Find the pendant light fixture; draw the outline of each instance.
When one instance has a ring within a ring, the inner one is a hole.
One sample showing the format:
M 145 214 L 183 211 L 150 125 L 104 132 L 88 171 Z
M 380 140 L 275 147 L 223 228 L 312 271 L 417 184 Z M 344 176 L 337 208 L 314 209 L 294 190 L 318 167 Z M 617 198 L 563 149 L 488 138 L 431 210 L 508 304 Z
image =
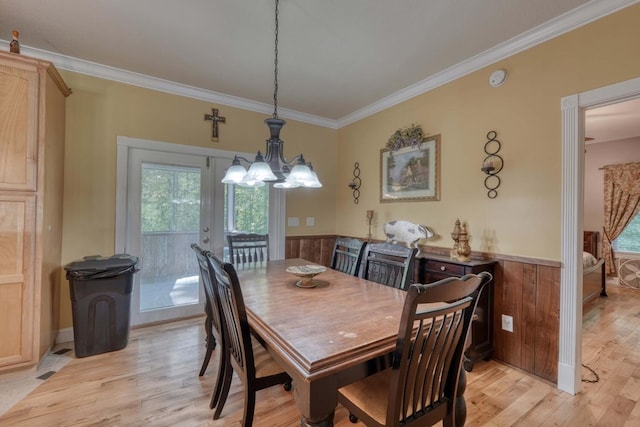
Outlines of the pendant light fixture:
M 274 104 L 273 117 L 264 120 L 270 131 L 270 137 L 266 142 L 266 153 L 264 157 L 259 150 L 253 163 L 243 157 L 235 156 L 233 161 L 222 180 L 222 183 L 233 184 L 249 187 L 257 187 L 264 186 L 266 182 L 273 182 L 275 188 L 290 188 L 303 187 L 318 188 L 322 186 L 310 162 L 306 162 L 302 154 L 298 155 L 290 161 L 285 160 L 283 149 L 283 141 L 279 138 L 280 130 L 287 123 L 278 117 L 277 109 L 278 81 L 278 32 L 279 28 L 278 13 L 279 0 L 275 0 L 275 29 L 274 92 L 273 96 Z M 243 161 L 250 165 L 248 170 L 240 163 Z

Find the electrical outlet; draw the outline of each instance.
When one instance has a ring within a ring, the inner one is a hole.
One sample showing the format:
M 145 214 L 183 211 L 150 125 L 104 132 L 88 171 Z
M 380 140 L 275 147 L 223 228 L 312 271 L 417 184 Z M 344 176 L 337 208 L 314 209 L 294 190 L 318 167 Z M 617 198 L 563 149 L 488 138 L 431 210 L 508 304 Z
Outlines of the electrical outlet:
M 501 316 L 502 320 L 502 329 L 509 332 L 513 332 L 513 317 L 508 315 L 503 315 Z

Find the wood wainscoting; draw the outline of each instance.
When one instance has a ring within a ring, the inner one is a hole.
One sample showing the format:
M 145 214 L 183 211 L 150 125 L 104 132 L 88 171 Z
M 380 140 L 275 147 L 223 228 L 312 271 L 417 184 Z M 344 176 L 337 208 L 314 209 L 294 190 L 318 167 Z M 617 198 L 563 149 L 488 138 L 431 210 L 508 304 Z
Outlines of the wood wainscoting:
M 498 262 L 494 272 L 493 330 L 494 358 L 551 382 L 557 382 L 557 370 L 558 358 L 560 278 L 560 262 L 496 254 L 472 253 L 471 258 L 479 260 L 494 260 Z M 316 236 L 286 236 L 285 258 L 302 258 L 329 267 L 336 235 L 318 235 Z M 421 245 L 420 251 L 448 256 L 449 249 Z M 513 332 L 502 330 L 502 314 L 513 317 Z
M 324 266 L 329 267 L 331 263 L 332 254 L 337 235 L 313 235 L 311 236 L 287 236 L 285 240 L 285 258 L 302 258 Z
M 533 260 L 517 259 L 499 259 L 494 280 L 494 358 L 524 370 L 549 381 L 557 382 L 559 323 L 560 266 Z M 513 317 L 513 332 L 504 331 L 501 327 L 503 314 Z

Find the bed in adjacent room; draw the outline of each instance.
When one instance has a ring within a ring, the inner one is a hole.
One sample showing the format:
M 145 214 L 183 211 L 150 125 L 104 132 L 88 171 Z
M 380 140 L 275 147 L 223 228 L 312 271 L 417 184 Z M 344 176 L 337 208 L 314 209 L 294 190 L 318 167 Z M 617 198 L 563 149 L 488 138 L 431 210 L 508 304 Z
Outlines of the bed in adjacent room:
M 583 303 L 599 295 L 603 297 L 607 297 L 606 288 L 606 282 L 604 258 L 598 258 L 598 250 L 599 232 L 595 231 L 584 231 L 583 269 Z

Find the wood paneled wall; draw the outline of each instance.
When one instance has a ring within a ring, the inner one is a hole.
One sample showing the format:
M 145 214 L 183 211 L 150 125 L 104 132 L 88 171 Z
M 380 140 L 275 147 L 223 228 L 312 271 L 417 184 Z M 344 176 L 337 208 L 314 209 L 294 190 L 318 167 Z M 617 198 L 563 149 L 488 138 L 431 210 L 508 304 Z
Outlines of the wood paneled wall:
M 285 258 L 302 258 L 313 262 L 322 265 L 329 267 L 331 263 L 331 259 L 336 237 L 335 235 L 318 235 L 314 236 L 287 236 L 285 242 Z
M 556 267 L 519 261 L 500 260 L 494 283 L 494 338 L 495 358 L 534 374 L 549 381 L 557 382 L 559 320 L 560 268 Z M 513 332 L 504 331 L 501 326 L 503 314 L 513 316 Z
M 498 260 L 494 277 L 494 300 L 493 304 L 494 322 L 494 358 L 549 381 L 556 382 L 558 357 L 560 278 L 560 263 L 526 258 L 505 256 L 494 254 L 472 254 L 472 257 Z M 323 235 L 321 236 L 294 236 L 286 238 L 285 258 L 302 258 L 329 267 L 336 235 Z M 513 332 L 504 331 L 501 326 L 503 314 L 513 316 Z M 437 253 L 441 248 L 421 247 L 423 251 Z

